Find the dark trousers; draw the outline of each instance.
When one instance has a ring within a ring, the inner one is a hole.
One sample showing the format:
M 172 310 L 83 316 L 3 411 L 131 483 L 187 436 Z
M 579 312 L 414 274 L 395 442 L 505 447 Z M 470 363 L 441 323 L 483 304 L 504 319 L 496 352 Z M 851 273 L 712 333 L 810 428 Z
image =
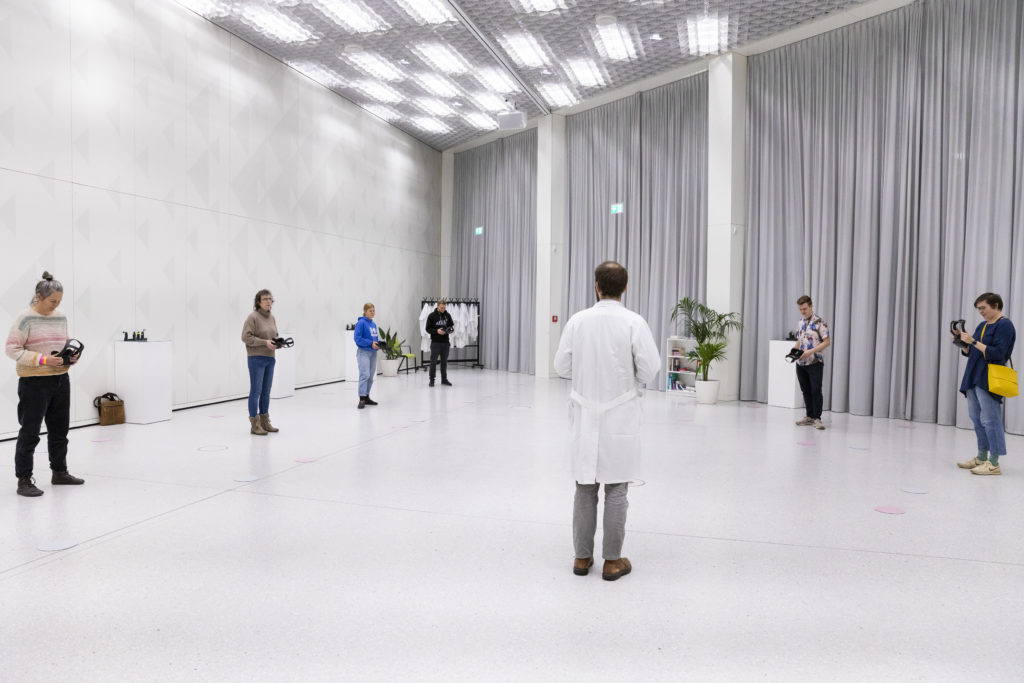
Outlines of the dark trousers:
M 442 381 L 447 381 L 447 365 L 450 349 L 450 343 L 445 343 L 431 342 L 431 350 L 429 372 L 429 379 L 433 381 L 436 375 L 435 370 L 438 358 L 440 357 L 440 367 Z
M 806 413 L 807 417 L 820 420 L 823 406 L 822 385 L 824 364 L 820 361 L 811 365 L 806 366 L 796 365 L 797 376 L 804 399 Z
M 18 391 L 19 401 L 17 409 L 19 422 L 21 426 L 16 444 L 15 455 L 16 476 L 20 478 L 31 477 L 33 473 L 34 451 L 40 440 L 40 428 L 45 421 L 50 468 L 55 471 L 66 471 L 70 402 L 70 382 L 67 374 L 51 376 L 19 378 Z

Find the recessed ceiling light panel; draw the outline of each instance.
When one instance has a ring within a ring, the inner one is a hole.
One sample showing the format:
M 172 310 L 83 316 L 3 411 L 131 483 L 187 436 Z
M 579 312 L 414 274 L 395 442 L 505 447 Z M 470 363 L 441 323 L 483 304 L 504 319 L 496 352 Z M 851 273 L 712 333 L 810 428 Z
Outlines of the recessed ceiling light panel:
M 416 126 L 427 132 L 440 134 L 449 132 L 450 128 L 442 122 L 430 117 L 415 117 L 411 120 Z
M 352 83 L 351 85 L 367 96 L 379 102 L 391 104 L 400 102 L 405 99 L 403 95 L 390 86 L 374 81 L 363 80 Z
M 459 95 L 461 91 L 455 83 L 446 77 L 432 73 L 421 73 L 416 76 L 415 81 L 429 93 L 441 97 L 454 97 Z
M 498 125 L 494 118 L 485 114 L 478 112 L 474 112 L 464 116 L 464 119 L 468 124 L 480 130 L 491 130 L 496 129 Z
M 480 83 L 490 90 L 501 93 L 510 93 L 519 92 L 520 88 L 510 76 L 503 70 L 493 67 L 486 67 L 474 70 L 474 75 Z
M 679 24 L 680 44 L 688 47 L 690 55 L 698 56 L 717 53 L 728 48 L 729 30 L 729 20 L 727 15 L 709 14 L 694 18 L 689 18 Z
M 525 32 L 513 32 L 499 36 L 499 41 L 506 52 L 520 67 L 539 68 L 547 66 L 552 62 L 546 51 L 532 34 Z
M 470 71 L 470 66 L 466 59 L 451 47 L 442 43 L 419 43 L 412 48 L 415 53 L 428 64 L 446 73 L 453 74 L 462 74 Z
M 597 17 L 596 27 L 591 29 L 591 35 L 596 48 L 603 58 L 615 61 L 635 60 L 637 56 L 636 46 L 628 28 L 620 23 L 613 17 L 603 15 Z
M 581 87 L 597 87 L 604 86 L 606 83 L 604 76 L 598 66 L 593 60 L 586 58 L 569 58 L 565 63 L 568 72 L 571 78 Z
M 558 83 L 541 83 L 538 88 L 540 94 L 551 107 L 566 107 L 571 106 L 577 103 L 578 99 L 564 84 Z
M 265 5 L 248 5 L 241 9 L 240 16 L 242 22 L 267 37 L 279 42 L 290 43 L 295 43 L 308 41 L 314 37 L 313 33 L 305 26 L 292 18 L 277 10 Z
M 479 106 L 486 111 L 493 112 L 500 112 L 510 109 L 509 104 L 501 97 L 492 93 L 486 92 L 479 92 L 471 95 L 471 99 Z
M 390 26 L 365 4 L 359 0 L 312 0 L 312 5 L 318 9 L 323 14 L 339 26 L 353 33 L 368 33 L 387 30 Z
M 395 82 L 404 80 L 405 76 L 401 71 L 385 59 L 375 53 L 363 52 L 349 52 L 347 49 L 343 55 L 344 59 L 355 66 L 368 75 L 384 80 Z
M 435 116 L 449 116 L 455 114 L 454 110 L 447 104 L 440 100 L 426 97 L 422 97 L 415 100 L 416 105 L 426 112 Z
M 448 4 L 442 0 L 396 0 L 399 7 L 419 25 L 430 24 L 441 24 L 457 20 L 452 13 Z

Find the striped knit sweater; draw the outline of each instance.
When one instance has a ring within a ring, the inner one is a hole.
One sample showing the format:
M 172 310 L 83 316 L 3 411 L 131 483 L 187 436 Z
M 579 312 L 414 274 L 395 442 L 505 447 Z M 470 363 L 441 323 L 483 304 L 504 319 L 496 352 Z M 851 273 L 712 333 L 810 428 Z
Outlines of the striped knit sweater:
M 16 370 L 19 377 L 30 377 L 58 375 L 68 373 L 68 366 L 40 365 L 40 357 L 45 356 L 52 359 L 51 352 L 62 350 L 68 338 L 67 319 L 63 313 L 56 311 L 48 316 L 41 315 L 30 308 L 23 311 L 17 316 L 13 323 L 6 341 L 6 355 L 16 361 Z

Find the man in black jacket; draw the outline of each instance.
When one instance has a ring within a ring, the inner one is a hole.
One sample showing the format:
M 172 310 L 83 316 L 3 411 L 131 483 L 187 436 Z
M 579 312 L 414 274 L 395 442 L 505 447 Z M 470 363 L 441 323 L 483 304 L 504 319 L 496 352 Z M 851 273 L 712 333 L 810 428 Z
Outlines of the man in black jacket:
M 450 335 L 454 328 L 454 323 L 450 314 L 446 312 L 446 301 L 442 299 L 437 302 L 435 310 L 428 315 L 425 328 L 431 337 L 431 351 L 429 371 L 429 386 L 434 386 L 436 373 L 435 372 L 437 361 L 440 356 L 441 363 L 441 385 L 452 386 L 447 377 L 447 364 L 450 348 Z

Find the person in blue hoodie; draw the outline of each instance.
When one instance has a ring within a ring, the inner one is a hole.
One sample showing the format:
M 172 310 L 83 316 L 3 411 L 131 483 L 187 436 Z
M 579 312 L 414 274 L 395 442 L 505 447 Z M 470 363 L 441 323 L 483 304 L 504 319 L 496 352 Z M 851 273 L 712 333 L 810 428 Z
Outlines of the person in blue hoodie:
M 978 456 L 964 462 L 957 463 L 960 468 L 969 469 L 973 475 L 1001 475 L 999 459 L 1006 454 L 1005 433 L 1002 416 L 1002 397 L 988 391 L 988 364 L 1006 365 L 1010 358 L 1015 344 L 1015 328 L 1012 322 L 1003 315 L 1003 299 L 997 294 L 988 292 L 981 295 L 975 300 L 975 308 L 984 320 L 971 335 L 965 332 L 960 334 L 960 340 L 968 346 L 961 350 L 968 358 L 960 390 L 967 398 L 970 416 L 977 436 Z
M 374 406 L 379 404 L 370 398 L 370 391 L 375 377 L 379 343 L 378 329 L 373 320 L 375 313 L 374 303 L 365 303 L 363 309 L 363 316 L 359 318 L 355 328 L 354 337 L 357 347 L 357 360 L 359 371 L 359 398 L 358 409 L 364 409 L 366 405 Z

